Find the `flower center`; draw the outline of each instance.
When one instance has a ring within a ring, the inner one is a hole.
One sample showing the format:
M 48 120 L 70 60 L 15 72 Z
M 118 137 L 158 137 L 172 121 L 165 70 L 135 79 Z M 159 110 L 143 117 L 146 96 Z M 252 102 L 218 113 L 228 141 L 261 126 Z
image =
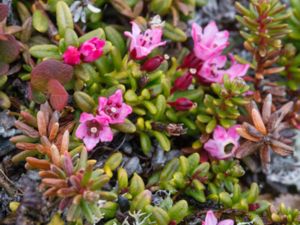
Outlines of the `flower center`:
M 224 151 L 226 154 L 230 154 L 232 151 L 234 147 L 234 144 L 230 143 L 228 144 L 224 147 Z
M 98 130 L 96 127 L 91 127 L 90 130 L 91 133 L 96 134 Z
M 112 118 L 115 119 L 119 117 L 119 113 L 122 106 L 123 105 L 118 103 L 116 104 L 109 101 L 108 102 L 106 108 L 105 106 L 105 111 L 107 115 L 108 115 Z
M 110 107 L 112 108 L 110 109 L 112 113 L 116 113 L 117 111 L 118 110 L 114 107 Z

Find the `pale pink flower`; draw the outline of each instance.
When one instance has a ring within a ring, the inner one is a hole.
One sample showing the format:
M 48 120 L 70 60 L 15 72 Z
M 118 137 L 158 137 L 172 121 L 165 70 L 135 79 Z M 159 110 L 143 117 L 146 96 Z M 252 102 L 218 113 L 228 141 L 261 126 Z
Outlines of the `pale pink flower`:
M 239 77 L 243 77 L 247 72 L 250 66 L 249 64 L 240 64 L 235 60 L 234 56 L 230 54 L 229 56 L 231 60 L 231 65 L 228 69 L 219 71 L 219 72 L 223 78 L 225 76 L 223 75 L 228 75 L 230 79 L 231 80 L 232 80 Z
M 85 62 L 93 62 L 100 58 L 103 53 L 103 48 L 105 45 L 105 41 L 100 39 L 96 37 L 94 37 L 89 40 L 85 41 L 80 47 L 79 49 L 81 56 L 82 60 Z
M 213 212 L 214 211 L 209 210 L 206 215 L 205 221 L 201 223 L 203 224 L 201 225 L 234 225 L 234 221 L 230 219 L 225 220 L 218 222 L 218 221 Z
M 213 139 L 211 139 L 207 142 L 205 143 L 204 148 L 205 150 L 209 152 L 211 156 L 216 158 L 219 159 L 226 159 L 231 157 L 234 156 L 234 155 L 236 151 L 239 146 L 239 142 L 238 142 L 240 137 L 235 129 L 239 127 L 239 125 L 234 125 L 236 126 L 233 126 L 227 130 L 221 126 L 217 126 L 214 131 L 213 135 Z
M 93 116 L 95 115 L 89 114 L 85 112 L 81 114 L 80 119 L 80 124 L 76 131 L 76 137 L 83 140 L 84 143 L 87 149 L 87 150 L 91 150 L 100 142 L 108 142 L 112 141 L 113 137 L 113 134 L 111 129 L 109 126 L 109 119 L 107 116 L 101 115 Z
M 193 23 L 192 28 L 192 36 L 194 43 L 194 52 L 195 54 L 199 59 L 206 60 L 213 56 L 220 55 L 223 50 L 228 46 L 229 32 L 227 31 L 219 31 L 214 21 L 211 21 L 204 29 L 195 23 Z
M 222 69 L 226 64 L 226 60 L 227 62 L 226 56 L 216 56 L 204 62 L 204 63 L 201 68 L 197 73 L 197 78 L 205 83 L 222 83 L 223 81 L 223 74 L 221 73 Z
M 63 57 L 64 63 L 71 65 L 75 65 L 80 64 L 81 60 L 80 59 L 80 53 L 77 48 L 73 46 L 69 46 L 65 52 L 64 51 Z
M 229 79 L 232 80 L 239 77 L 243 77 L 247 72 L 249 68 L 249 64 L 241 64 L 237 63 L 233 56 L 229 56 L 231 57 L 231 66 L 227 69 L 224 68 L 226 64 L 227 60 L 226 56 L 221 55 L 219 56 L 213 57 L 206 61 L 204 63 L 199 71 L 198 70 L 197 76 L 199 80 L 207 83 L 223 83 L 223 79 L 225 75 L 228 75 Z
M 100 97 L 99 100 L 98 112 L 100 115 L 104 115 L 108 117 L 109 119 L 109 123 L 113 124 L 124 123 L 125 119 L 128 115 L 132 113 L 132 108 L 128 105 L 123 102 L 122 90 L 117 90 L 114 94 L 107 98 L 105 97 Z
M 131 39 L 130 48 L 130 53 L 132 58 L 137 59 L 137 60 L 142 59 L 151 53 L 153 49 L 154 49 L 160 46 L 165 45 L 165 41 L 162 42 L 161 40 L 163 32 L 162 28 L 160 26 L 156 26 L 146 30 L 144 33 L 141 33 L 141 30 L 139 26 L 135 22 L 131 22 L 132 26 L 132 31 L 131 33 L 126 31 L 124 34 Z

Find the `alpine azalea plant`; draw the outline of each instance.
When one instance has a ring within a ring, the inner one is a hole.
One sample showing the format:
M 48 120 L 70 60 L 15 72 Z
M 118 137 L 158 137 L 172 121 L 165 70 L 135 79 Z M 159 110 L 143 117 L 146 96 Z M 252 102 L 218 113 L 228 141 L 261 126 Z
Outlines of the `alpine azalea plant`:
M 110 0 L 69 0 L 35 1 L 18 0 L 0 2 L 0 106 L 4 111 L 0 113 L 0 224 L 137 225 L 300 225 L 300 212 L 295 207 L 299 193 L 297 179 L 289 179 L 290 172 L 297 177 L 297 158 L 291 156 L 299 150 L 294 142 L 299 134 L 300 114 L 300 44 L 300 9 L 298 0 L 293 0 L 286 6 L 279 0 L 220 1 L 180 0 Z M 260 187 L 264 187 L 263 193 L 274 199 L 270 202 L 260 196 Z M 288 203 L 275 207 L 272 203 L 282 201 Z M 293 193 L 278 193 L 289 189 L 292 184 Z M 19 170 L 21 165 L 35 173 Z M 233 12 L 232 2 L 235 2 L 237 12 Z

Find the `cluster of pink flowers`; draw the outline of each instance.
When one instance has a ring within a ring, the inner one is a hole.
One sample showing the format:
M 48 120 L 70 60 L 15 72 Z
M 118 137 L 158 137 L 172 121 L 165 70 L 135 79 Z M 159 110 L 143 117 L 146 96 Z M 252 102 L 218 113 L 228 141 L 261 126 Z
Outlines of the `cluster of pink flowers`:
M 202 222 L 202 225 L 234 225 L 234 221 L 230 219 L 225 220 L 218 222 L 218 221 L 213 212 L 214 211 L 209 210 L 206 215 L 205 221 Z
M 98 59 L 102 56 L 103 52 L 103 48 L 105 45 L 105 41 L 100 39 L 96 37 L 94 37 L 89 40 L 85 41 L 79 48 L 77 48 L 73 46 L 69 46 L 63 55 L 63 59 L 66 64 L 73 65 L 77 65 L 81 63 L 82 62 L 87 62 L 87 63 L 96 61 Z
M 83 140 L 87 150 L 91 150 L 100 142 L 108 142 L 112 141 L 113 137 L 113 133 L 109 125 L 114 124 L 124 123 L 126 117 L 132 112 L 132 108 L 128 105 L 123 102 L 122 90 L 117 90 L 114 94 L 107 98 L 105 97 L 100 97 L 96 117 L 92 114 L 86 113 L 82 113 L 80 117 L 80 124 L 76 131 L 76 137 Z
M 231 59 L 231 66 L 228 68 L 226 68 L 227 60 L 227 56 L 222 54 L 223 50 L 229 45 L 229 31 L 219 31 L 214 21 L 212 21 L 203 29 L 198 25 L 194 23 L 192 26 L 192 36 L 194 43 L 194 47 L 193 51 L 186 57 L 181 67 L 184 68 L 188 68 L 187 73 L 177 79 L 174 84 L 172 91 L 181 90 L 186 90 L 192 82 L 192 78 L 195 77 L 199 81 L 203 83 L 222 83 L 224 75 L 228 75 L 231 80 L 235 78 L 244 76 L 247 72 L 249 68 L 249 64 L 238 64 L 232 55 L 228 55 Z
M 240 137 L 236 130 L 239 126 L 240 125 L 237 125 L 233 126 L 227 130 L 221 126 L 217 126 L 214 131 L 213 135 L 213 139 L 211 139 L 207 142 L 205 143 L 204 148 L 205 150 L 209 152 L 211 156 L 216 158 L 219 159 L 226 159 L 234 156 L 236 151 L 239 146 L 239 139 Z
M 135 22 L 131 22 L 132 26 L 132 32 L 125 32 L 124 35 L 131 39 L 130 46 L 130 56 L 134 59 L 139 60 L 143 59 L 147 56 L 157 47 L 165 45 L 166 43 L 165 41 L 161 41 L 162 37 L 163 31 L 161 26 L 153 26 L 149 29 L 147 29 L 143 34 L 139 26 Z

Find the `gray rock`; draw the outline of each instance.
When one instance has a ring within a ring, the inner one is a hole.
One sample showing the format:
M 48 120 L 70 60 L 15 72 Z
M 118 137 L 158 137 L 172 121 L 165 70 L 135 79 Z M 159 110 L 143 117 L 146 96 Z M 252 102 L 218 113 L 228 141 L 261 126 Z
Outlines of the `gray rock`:
M 140 161 L 138 157 L 135 156 L 131 158 L 125 158 L 126 162 L 125 163 L 124 168 L 127 172 L 129 177 L 130 176 L 135 172 L 138 173 L 138 174 L 142 172 L 142 168 L 140 164 Z
M 284 185 L 295 185 L 300 192 L 300 131 L 296 131 L 297 133 L 295 140 L 296 140 L 295 145 L 295 151 L 293 156 L 290 156 L 285 158 L 274 154 L 272 158 L 272 162 L 270 166 L 270 169 L 267 175 L 267 178 L 269 181 L 276 182 L 280 183 Z
M 0 113 L 0 136 L 6 138 L 8 138 L 14 136 L 20 132 L 16 129 L 14 127 L 15 118 L 11 116 L 8 115 L 7 111 L 3 111 L 1 112 Z
M 4 139 L 0 137 L 0 157 L 2 157 L 8 154 L 15 149 L 15 147 L 8 139 Z

